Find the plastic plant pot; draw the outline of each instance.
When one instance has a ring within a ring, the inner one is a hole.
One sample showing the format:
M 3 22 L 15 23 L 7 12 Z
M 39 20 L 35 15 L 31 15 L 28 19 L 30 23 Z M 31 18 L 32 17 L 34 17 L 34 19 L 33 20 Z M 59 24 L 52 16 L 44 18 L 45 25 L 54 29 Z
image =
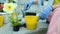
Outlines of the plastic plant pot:
M 5 16 L 0 15 L 0 27 L 3 25 L 4 17 Z
M 17 26 L 13 26 L 13 31 L 17 31 L 15 32 L 19 31 L 19 30 L 21 26 L 19 23 Z
M 25 16 L 25 20 L 27 29 L 30 30 L 35 30 L 37 26 L 37 24 L 38 20 L 37 22 L 38 18 L 37 16 L 33 16 L 29 15 L 31 16 Z

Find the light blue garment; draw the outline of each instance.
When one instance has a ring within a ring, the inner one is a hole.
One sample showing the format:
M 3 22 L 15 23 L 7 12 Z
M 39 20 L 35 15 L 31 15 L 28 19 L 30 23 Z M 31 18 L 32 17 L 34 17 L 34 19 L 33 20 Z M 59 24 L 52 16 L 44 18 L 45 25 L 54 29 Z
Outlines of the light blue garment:
M 41 19 L 47 19 L 49 15 L 52 10 L 52 6 L 50 5 L 46 7 L 39 13 L 38 18 Z
M 25 3 L 24 6 L 23 10 L 25 10 L 23 11 L 27 10 L 34 4 L 34 0 L 30 0 L 30 1 Z M 43 4 L 44 6 L 44 2 L 48 0 L 46 0 L 38 0 L 38 7 L 42 6 Z M 48 1 L 48 5 L 52 5 L 53 4 L 53 0 L 49 0 Z
M 49 5 L 53 5 L 54 1 L 55 0 L 49 0 Z
M 38 18 L 41 19 L 47 19 L 47 18 L 50 13 L 52 9 L 51 4 L 48 4 L 48 5 L 44 7 L 42 11 L 39 13 Z M 33 6 L 34 0 L 30 0 L 32 1 L 25 3 L 24 7 L 24 11 L 29 9 L 31 6 L 32 4 Z M 44 0 L 38 0 L 38 7 L 43 5 L 41 4 L 43 3 L 44 5 Z M 48 0 L 48 2 L 52 2 L 49 0 Z M 27 7 L 27 5 L 28 5 L 28 6 Z M 33 10 L 34 10 L 34 9 L 33 8 Z
M 39 7 L 43 4 L 43 0 L 38 0 L 38 7 Z
M 25 3 L 24 6 L 24 11 L 29 9 L 34 3 L 34 0 L 32 0 L 30 1 Z
M 24 4 L 24 8 L 21 10 L 23 14 L 23 18 L 25 15 L 25 11 L 29 9 L 34 3 L 34 0 L 30 0 L 32 1 L 27 2 Z
M 28 10 L 34 3 L 34 0 L 30 0 L 30 1 L 25 3 L 24 6 L 24 10 Z M 38 0 L 38 7 L 42 5 L 43 4 L 43 0 Z

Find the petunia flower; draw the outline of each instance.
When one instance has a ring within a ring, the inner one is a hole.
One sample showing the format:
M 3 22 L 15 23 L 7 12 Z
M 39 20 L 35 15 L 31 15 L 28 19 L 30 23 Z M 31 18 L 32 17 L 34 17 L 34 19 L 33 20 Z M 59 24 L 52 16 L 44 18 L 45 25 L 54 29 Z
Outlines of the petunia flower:
M 3 7 L 4 12 L 8 13 L 12 13 L 17 6 L 17 4 L 13 3 L 4 3 L 4 9 Z

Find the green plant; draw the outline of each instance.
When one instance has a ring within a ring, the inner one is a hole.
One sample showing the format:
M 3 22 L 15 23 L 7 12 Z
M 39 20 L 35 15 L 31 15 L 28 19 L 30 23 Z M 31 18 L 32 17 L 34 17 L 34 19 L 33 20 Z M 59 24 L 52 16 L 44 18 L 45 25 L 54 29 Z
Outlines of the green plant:
M 8 0 L 8 2 L 13 2 L 13 0 Z
M 3 3 L 0 3 L 0 12 L 3 12 Z
M 19 20 L 18 15 L 19 17 L 20 12 L 15 12 L 15 13 L 14 17 L 16 18 L 12 18 L 12 16 L 9 16 L 9 21 L 11 22 L 12 26 L 16 26 L 19 25 Z
M 0 12 L 4 11 L 2 10 L 4 9 L 0 9 Z

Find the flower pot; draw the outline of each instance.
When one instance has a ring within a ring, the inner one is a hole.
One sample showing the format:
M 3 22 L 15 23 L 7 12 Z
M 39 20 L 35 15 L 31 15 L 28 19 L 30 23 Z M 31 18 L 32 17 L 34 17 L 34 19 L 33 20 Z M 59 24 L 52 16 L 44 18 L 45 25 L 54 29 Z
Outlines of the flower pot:
M 25 18 L 26 26 L 28 30 L 32 30 L 36 29 L 37 24 L 38 20 L 37 22 L 38 18 L 37 16 L 33 16 L 29 15 L 31 16 L 25 16 Z
M 22 26 L 18 25 L 17 26 L 13 26 L 13 31 L 19 31 L 19 28 Z
M 36 13 L 32 12 L 26 12 L 25 16 L 24 19 L 25 17 L 26 26 L 28 30 L 32 30 L 36 29 L 38 17 L 37 18 Z
M 0 28 L 3 24 L 4 18 L 5 17 L 1 15 L 0 18 Z

